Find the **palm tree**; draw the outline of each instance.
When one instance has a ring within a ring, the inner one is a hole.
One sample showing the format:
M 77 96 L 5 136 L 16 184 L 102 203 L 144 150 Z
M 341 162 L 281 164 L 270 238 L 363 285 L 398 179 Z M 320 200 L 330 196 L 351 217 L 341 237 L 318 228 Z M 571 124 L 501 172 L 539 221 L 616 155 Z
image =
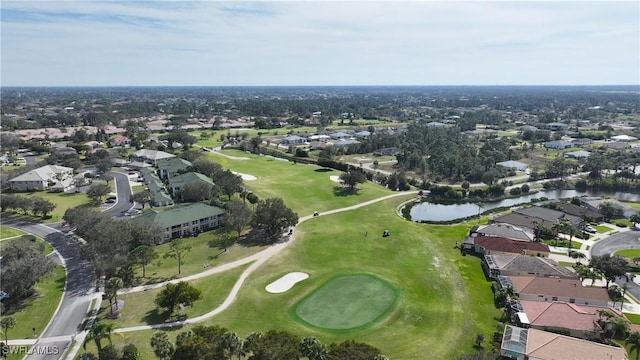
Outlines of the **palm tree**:
M 16 322 L 15 318 L 8 316 L 3 316 L 3 317 L 0 321 L 0 328 L 1 326 L 3 330 L 4 328 L 5 336 L 5 345 L 8 344 L 8 330 L 12 328 L 16 325 Z
M 539 242 L 540 242 L 542 233 L 543 232 L 545 228 L 542 222 L 537 220 L 531 221 L 534 228 L 534 241 Z
M 640 359 L 640 332 L 636 331 L 629 335 L 625 341 L 625 344 L 630 344 L 630 352 L 636 352 L 636 356 L 635 359 L 638 360 Z
M 88 339 L 92 339 L 96 344 L 97 349 L 98 347 L 98 353 L 100 353 L 102 348 L 101 341 L 104 337 L 108 338 L 110 345 L 111 343 L 111 335 L 113 331 L 113 325 L 111 324 L 99 323 L 95 322 L 89 330 L 87 335 Z
M 623 336 L 625 336 L 629 329 L 629 325 L 626 319 L 625 319 L 621 317 L 615 316 L 609 322 L 612 326 L 612 333 L 611 337 L 613 340 L 616 336 L 616 335 L 620 334 Z
M 113 307 L 112 305 L 114 301 L 116 310 L 118 309 L 117 295 L 117 291 L 122 288 L 124 284 L 122 279 L 118 277 L 111 277 L 107 282 L 105 288 L 105 296 L 107 296 L 110 302 L 111 312 L 113 316 Z

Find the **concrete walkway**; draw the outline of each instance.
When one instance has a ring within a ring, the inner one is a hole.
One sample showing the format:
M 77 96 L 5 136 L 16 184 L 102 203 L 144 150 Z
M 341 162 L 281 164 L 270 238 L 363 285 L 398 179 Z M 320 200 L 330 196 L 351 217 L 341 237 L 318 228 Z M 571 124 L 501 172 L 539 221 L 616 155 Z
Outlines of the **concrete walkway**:
M 245 258 L 229 263 L 218 266 L 206 271 L 186 277 L 160 283 L 119 290 L 120 294 L 132 293 L 160 287 L 165 285 L 170 282 L 186 281 L 200 278 L 225 271 L 249 263 L 253 262 L 240 276 L 234 285 L 230 292 L 221 305 L 209 312 L 200 316 L 180 321 L 115 329 L 113 333 L 120 333 L 180 326 L 201 322 L 224 311 L 232 304 L 245 281 L 252 273 L 268 260 L 279 253 L 292 243 L 295 239 L 295 235 L 289 241 L 278 243 L 260 252 Z M 329 215 L 353 210 L 396 197 L 411 194 L 417 194 L 417 191 L 407 191 L 393 194 L 364 202 L 348 207 L 326 211 L 318 214 L 317 216 L 309 215 L 300 218 L 297 225 L 316 217 Z

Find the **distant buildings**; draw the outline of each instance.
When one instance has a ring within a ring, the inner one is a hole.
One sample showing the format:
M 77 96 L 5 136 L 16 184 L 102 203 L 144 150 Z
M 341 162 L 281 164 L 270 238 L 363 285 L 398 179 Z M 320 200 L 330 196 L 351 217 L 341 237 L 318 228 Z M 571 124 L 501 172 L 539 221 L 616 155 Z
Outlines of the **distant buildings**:
M 33 191 L 52 190 L 65 191 L 73 186 L 73 168 L 54 165 L 48 165 L 30 171 L 26 173 L 13 178 L 9 180 L 9 184 L 14 191 Z

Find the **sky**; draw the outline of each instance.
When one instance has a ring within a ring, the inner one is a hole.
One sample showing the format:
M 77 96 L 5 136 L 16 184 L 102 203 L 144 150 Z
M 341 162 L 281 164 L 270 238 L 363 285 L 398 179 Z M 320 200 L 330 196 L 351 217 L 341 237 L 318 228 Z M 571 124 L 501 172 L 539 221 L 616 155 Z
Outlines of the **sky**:
M 640 84 L 640 2 L 636 1 L 381 1 L 188 1 L 8 1 L 0 2 L 0 63 L 1 86 L 260 86 L 369 85 L 585 85 Z

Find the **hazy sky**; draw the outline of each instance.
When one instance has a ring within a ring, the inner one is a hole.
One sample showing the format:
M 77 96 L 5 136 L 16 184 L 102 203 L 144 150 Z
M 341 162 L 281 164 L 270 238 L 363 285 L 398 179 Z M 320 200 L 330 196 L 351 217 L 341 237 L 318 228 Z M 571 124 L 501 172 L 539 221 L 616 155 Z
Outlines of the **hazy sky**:
M 3 1 L 1 5 L 1 84 L 5 86 L 146 85 L 529 85 L 640 84 L 640 1 L 496 1 L 321 1 L 196 2 L 138 1 Z

